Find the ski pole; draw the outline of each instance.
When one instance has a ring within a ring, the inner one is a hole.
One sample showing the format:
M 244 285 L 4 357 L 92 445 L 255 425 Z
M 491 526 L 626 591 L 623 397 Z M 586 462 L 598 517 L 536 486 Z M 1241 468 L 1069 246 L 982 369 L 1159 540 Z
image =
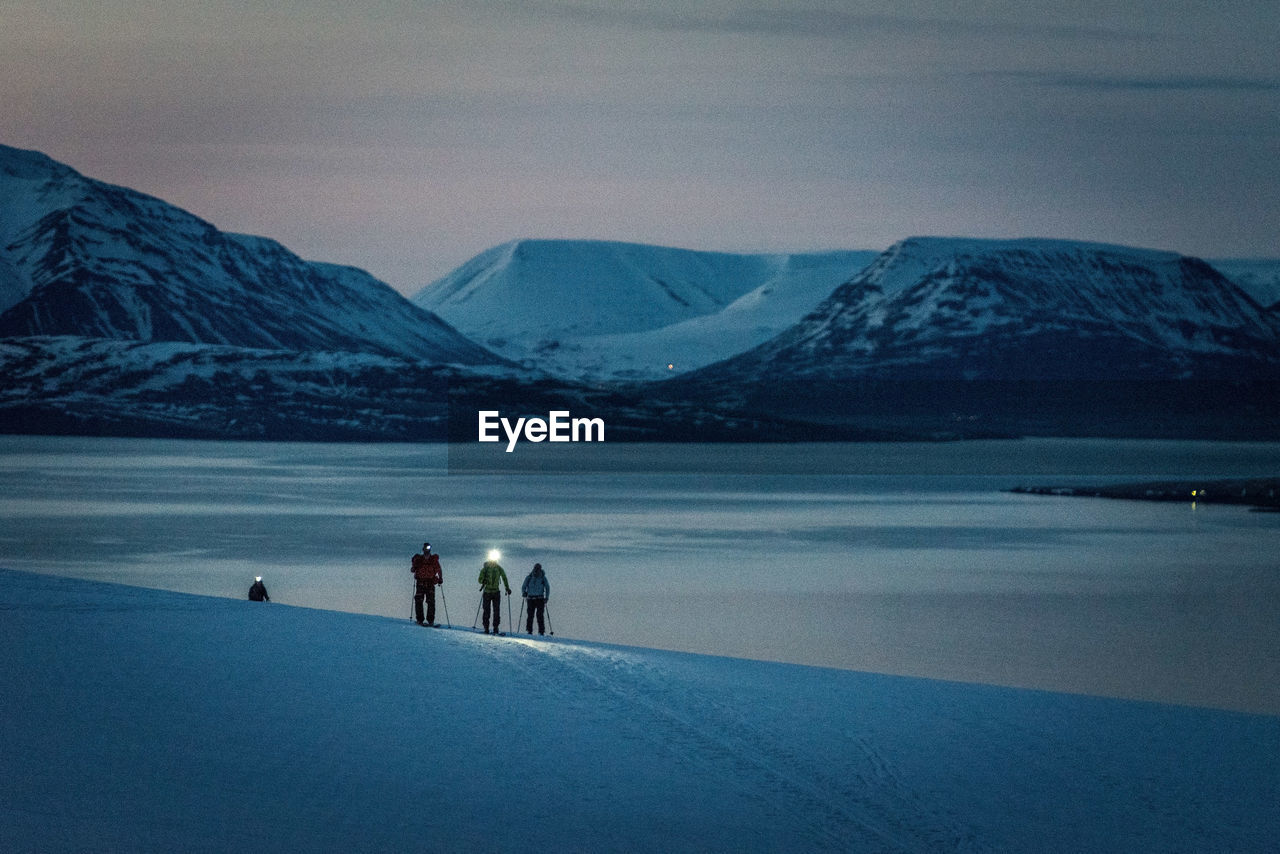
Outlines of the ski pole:
M 447 598 L 443 590 L 443 586 L 442 582 L 439 586 L 444 610 L 446 618 L 446 625 L 451 629 L 451 624 L 449 620 L 447 605 Z
M 416 596 L 416 582 L 415 580 L 411 591 L 410 606 L 410 619 L 415 620 L 416 618 L 414 597 Z
M 544 603 L 544 609 L 547 621 L 547 625 L 550 635 L 554 636 L 554 630 L 552 625 L 550 609 L 549 608 L 549 600 Z
M 510 591 L 507 592 L 508 610 L 508 616 L 509 624 L 511 623 L 510 602 L 511 595 Z M 512 625 L 508 631 L 515 631 L 518 627 Z
M 479 620 L 481 607 L 483 606 L 483 591 L 482 596 L 480 603 L 478 603 L 475 619 L 473 621 L 473 630 L 476 628 Z
M 520 614 L 520 618 L 518 618 L 517 623 L 513 626 L 513 630 L 518 634 L 518 628 L 520 623 L 523 619 L 524 609 L 525 606 L 524 597 L 522 597 L 522 602 Z

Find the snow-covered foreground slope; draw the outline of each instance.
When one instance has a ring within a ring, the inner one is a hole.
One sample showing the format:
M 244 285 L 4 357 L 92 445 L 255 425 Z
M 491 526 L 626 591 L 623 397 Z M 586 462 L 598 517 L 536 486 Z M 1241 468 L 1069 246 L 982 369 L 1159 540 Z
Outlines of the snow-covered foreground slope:
M 7 851 L 812 851 L 1267 851 L 1280 833 L 1280 718 L 578 643 L 557 639 L 536 641 L 416 627 L 408 621 L 202 597 L 0 570 L 0 727 L 0 849 Z

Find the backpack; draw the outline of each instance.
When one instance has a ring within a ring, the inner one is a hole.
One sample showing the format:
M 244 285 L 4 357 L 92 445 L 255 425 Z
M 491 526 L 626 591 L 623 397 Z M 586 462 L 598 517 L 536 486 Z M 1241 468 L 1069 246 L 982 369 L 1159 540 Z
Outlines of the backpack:
M 500 582 L 503 577 L 503 572 L 497 564 L 487 563 L 483 565 L 478 579 L 484 590 L 489 591 L 495 591 L 499 589 Z

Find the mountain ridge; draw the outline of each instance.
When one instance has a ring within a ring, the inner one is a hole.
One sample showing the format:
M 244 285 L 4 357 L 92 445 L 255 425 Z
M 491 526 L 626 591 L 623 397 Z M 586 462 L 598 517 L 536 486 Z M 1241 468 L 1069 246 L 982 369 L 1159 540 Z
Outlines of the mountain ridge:
M 762 346 L 700 372 L 712 376 L 753 369 L 803 376 L 874 376 L 888 370 L 962 379 L 1087 378 L 1090 369 L 1100 378 L 1114 378 L 1117 372 L 1172 380 L 1196 372 L 1196 356 L 1215 356 L 1280 367 L 1280 324 L 1275 316 L 1202 260 L 1173 253 L 1109 245 L 1035 239 L 978 241 L 947 238 L 909 238 L 893 246 L 796 324 Z M 1032 354 L 1036 337 L 1081 345 L 1073 366 L 1026 359 L 974 361 L 983 342 L 1002 341 L 1015 349 L 1020 338 Z M 1135 366 L 1100 360 L 1089 352 L 1102 349 L 1145 351 Z
M 40 154 L 0 146 L 0 190 L 6 200 L 0 226 L 0 276 L 7 284 L 1 291 L 11 302 L 0 314 L 0 336 L 75 335 L 143 341 L 182 341 L 264 348 L 364 351 L 443 362 L 498 365 L 504 361 L 474 344 L 436 316 L 416 306 L 363 270 L 305 261 L 271 238 L 221 232 L 207 221 L 151 196 L 91 179 Z
M 1272 258 L 1215 258 L 1206 260 L 1216 269 L 1248 293 L 1260 304 L 1274 311 L 1280 311 L 1280 259 Z
M 896 244 L 797 323 L 758 347 L 669 381 L 661 392 L 681 400 L 716 400 L 739 409 L 827 423 L 934 432 L 942 437 L 975 430 L 996 434 L 1184 438 L 1275 439 L 1280 434 L 1280 318 L 1200 259 L 1162 251 L 1037 239 L 1002 241 L 912 238 Z
M 239 438 L 256 435 L 243 419 L 270 425 L 261 435 L 286 436 L 288 425 L 271 407 L 295 414 L 314 436 L 436 436 L 443 428 L 428 404 L 492 408 L 494 399 L 528 414 L 589 397 L 619 417 L 617 436 L 698 438 L 702 422 L 718 440 L 809 438 L 1061 434 L 1266 437 L 1280 434 L 1280 307 L 1268 308 L 1206 261 L 1174 252 L 1046 238 L 912 237 L 883 251 L 734 254 L 591 240 L 516 240 L 491 248 L 415 296 L 460 320 L 461 330 L 358 268 L 303 260 L 272 238 L 226 232 L 160 199 L 87 178 L 43 154 L 0 146 L 0 336 L 4 429 L 136 429 L 150 435 L 171 425 L 213 436 L 190 419 L 201 412 Z M 239 365 L 211 384 L 197 366 L 200 361 Z M 163 343 L 191 344 L 188 355 L 173 362 Z M 680 415 L 678 430 L 662 430 L 663 406 Z M 406 386 L 397 374 L 421 377 L 423 389 Z M 176 364 L 192 371 L 185 380 L 172 374 Z M 444 364 L 468 371 L 432 372 Z
M 657 379 L 716 361 L 762 341 L 801 315 L 878 253 L 857 250 L 807 253 L 723 253 L 614 241 L 610 240 L 515 240 L 487 250 L 413 295 L 414 302 L 435 312 L 474 339 L 513 360 L 567 379 L 594 381 Z

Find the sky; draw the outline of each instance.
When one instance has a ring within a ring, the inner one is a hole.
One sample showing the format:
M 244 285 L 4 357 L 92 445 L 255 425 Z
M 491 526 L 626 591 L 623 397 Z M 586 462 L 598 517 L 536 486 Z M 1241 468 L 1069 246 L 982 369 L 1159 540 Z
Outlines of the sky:
M 227 230 L 272 236 L 306 258 L 361 266 L 408 295 L 487 248 L 519 237 L 612 239 L 735 252 L 882 248 L 913 234 L 1082 239 L 1174 250 L 1206 257 L 1280 257 L 1280 5 L 1270 0 L 1095 2 L 1008 0 L 977 2 L 818 0 L 482 0 L 328 2 L 0 0 L 0 143 L 42 151 L 90 176 L 159 196 Z

